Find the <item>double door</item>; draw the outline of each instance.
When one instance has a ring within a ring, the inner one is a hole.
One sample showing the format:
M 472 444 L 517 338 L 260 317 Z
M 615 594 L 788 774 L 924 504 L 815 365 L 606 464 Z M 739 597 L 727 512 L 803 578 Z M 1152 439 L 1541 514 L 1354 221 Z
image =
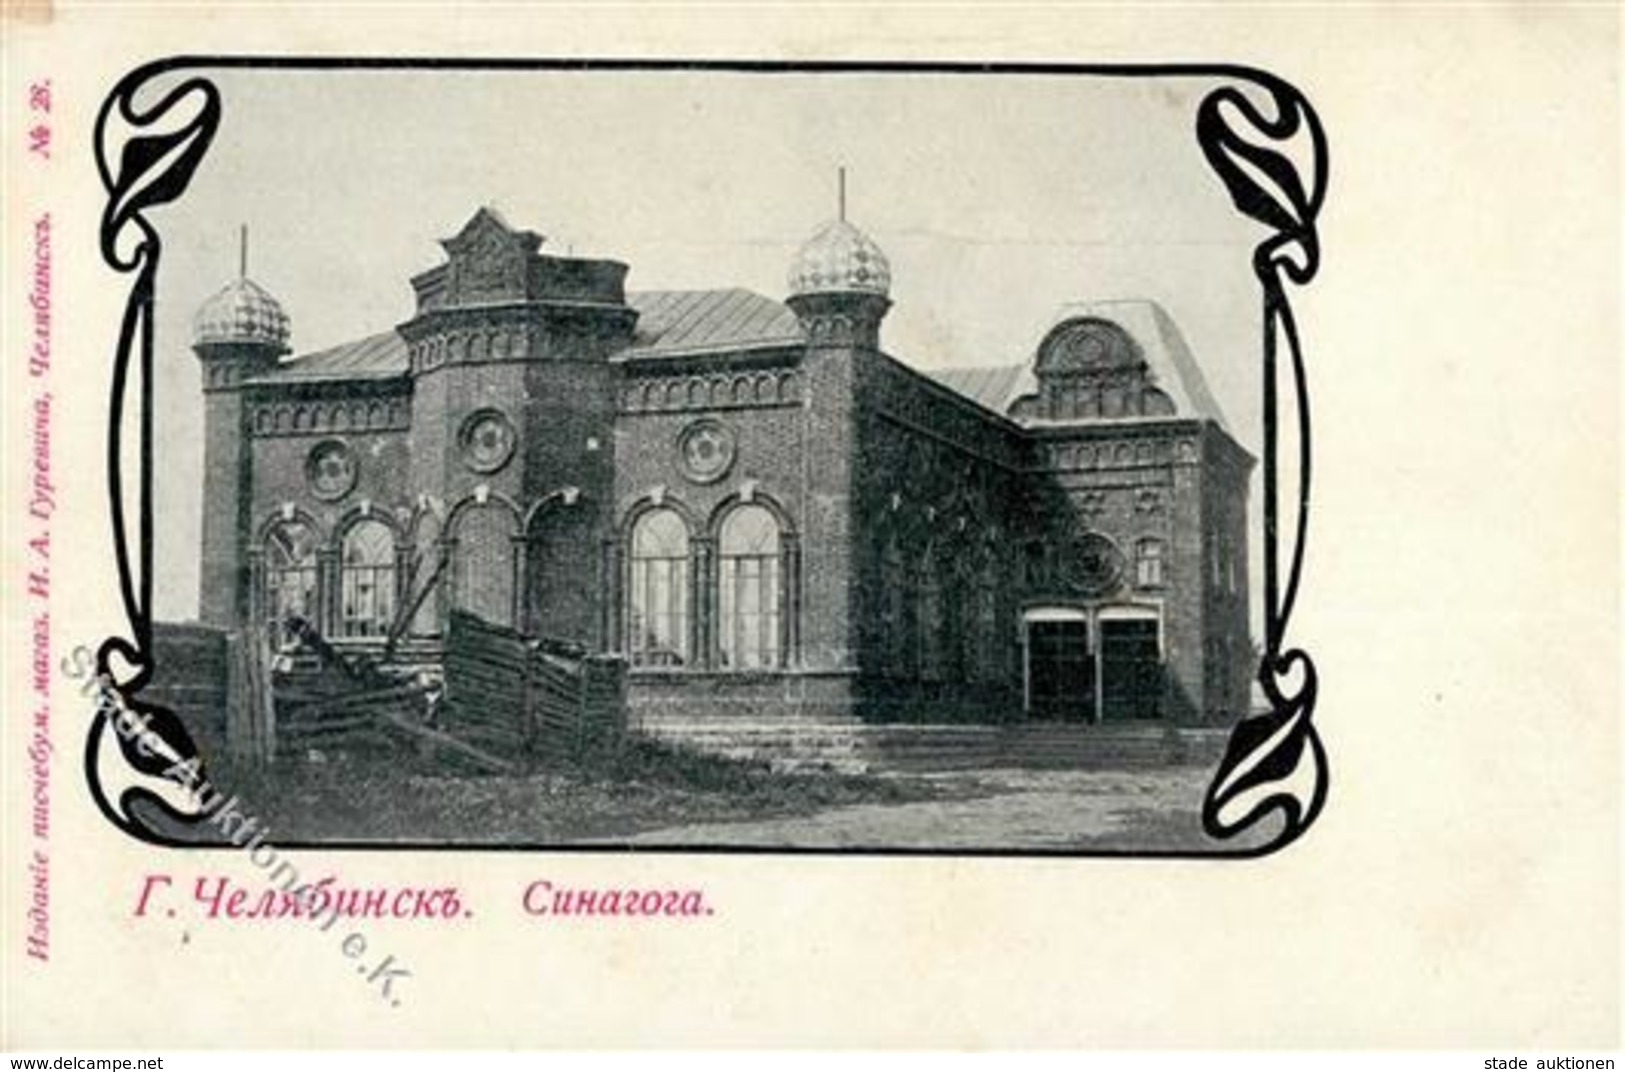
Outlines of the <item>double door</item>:
M 1092 722 L 1159 718 L 1164 680 L 1157 618 L 1089 618 L 1080 614 L 1075 617 L 1030 619 L 1026 625 L 1027 714 L 1029 719 L 1062 722 Z

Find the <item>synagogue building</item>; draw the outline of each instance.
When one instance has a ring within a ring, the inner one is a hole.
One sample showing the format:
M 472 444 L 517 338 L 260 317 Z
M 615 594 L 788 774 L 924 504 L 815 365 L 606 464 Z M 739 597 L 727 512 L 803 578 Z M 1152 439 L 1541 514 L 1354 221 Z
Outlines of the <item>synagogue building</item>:
M 410 279 L 416 311 L 408 320 L 319 353 L 291 354 L 289 315 L 245 274 L 208 300 L 195 316 L 193 348 L 202 365 L 206 439 L 200 619 L 228 630 L 304 617 L 337 647 L 380 650 L 393 629 L 399 658 L 433 663 L 453 608 L 521 632 L 625 656 L 632 721 L 658 732 L 705 720 L 961 723 L 1162 721 L 1179 726 L 1232 720 L 1244 712 L 1250 685 L 1246 519 L 1251 457 L 1233 438 L 1177 325 L 1153 301 L 1078 301 L 1031 328 L 1032 349 L 997 367 L 921 370 L 883 346 L 891 272 L 881 248 L 844 218 L 826 224 L 791 259 L 783 298 L 737 288 L 629 291 L 627 263 L 546 253 L 542 237 L 481 208 L 444 246 L 444 261 Z

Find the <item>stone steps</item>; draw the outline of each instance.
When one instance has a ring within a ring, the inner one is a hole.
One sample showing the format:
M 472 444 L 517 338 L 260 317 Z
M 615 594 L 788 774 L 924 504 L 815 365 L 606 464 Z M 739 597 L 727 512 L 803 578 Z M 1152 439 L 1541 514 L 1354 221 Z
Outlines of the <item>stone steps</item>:
M 1182 765 L 1214 766 L 1222 754 L 1229 730 L 1221 728 L 1179 728 L 1156 725 L 1038 726 L 869 725 L 827 722 L 735 722 L 720 720 L 662 720 L 645 723 L 641 731 L 666 741 L 729 758 L 766 761 L 776 769 L 819 767 L 845 771 L 888 770 L 917 772 L 1005 767 L 1094 770 L 1127 770 Z
M 663 720 L 642 726 L 641 731 L 660 740 L 710 754 L 735 759 L 768 762 L 775 770 L 820 767 L 856 773 L 869 767 L 860 753 L 859 735 L 862 728 L 846 724 L 700 722 Z
M 1005 732 L 1003 756 L 1011 766 L 1078 769 L 1125 770 L 1177 765 L 1214 766 L 1221 757 L 1229 734 L 1228 728 L 1197 728 L 1131 724 L 1127 725 L 1015 727 Z

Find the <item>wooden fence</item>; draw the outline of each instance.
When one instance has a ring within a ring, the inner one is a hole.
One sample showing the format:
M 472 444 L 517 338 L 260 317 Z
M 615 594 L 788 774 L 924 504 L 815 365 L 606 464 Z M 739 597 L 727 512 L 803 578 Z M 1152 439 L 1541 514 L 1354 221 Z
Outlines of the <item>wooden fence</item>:
M 444 664 L 446 694 L 442 728 L 451 734 L 503 754 L 574 755 L 593 744 L 620 735 L 625 729 L 625 664 L 619 658 L 592 655 L 569 643 L 531 638 L 460 611 L 450 613 Z
M 272 697 L 271 668 L 271 640 L 264 628 L 250 628 L 227 636 L 225 640 L 226 660 L 225 725 L 228 750 L 235 760 L 267 764 L 275 758 L 277 740 L 275 704 Z
M 618 737 L 625 729 L 625 665 L 616 657 L 596 656 L 568 643 L 527 637 L 464 612 L 452 612 L 443 657 L 444 693 L 435 704 L 439 686 L 338 652 L 308 629 L 301 633 L 299 648 L 278 662 L 268 629 L 251 627 L 225 637 L 225 736 L 229 753 L 238 761 L 269 764 L 280 753 L 296 755 L 306 748 L 339 747 L 409 736 L 421 747 L 457 753 L 487 770 L 512 771 L 521 756 L 576 756 L 594 744 Z
M 306 749 L 326 747 L 347 748 L 362 744 L 386 744 L 400 732 L 420 737 L 438 737 L 428 725 L 433 687 L 409 675 L 385 671 L 370 661 L 347 659 L 301 622 L 291 627 L 300 641 L 296 648 L 277 654 L 269 629 L 251 626 L 226 638 L 228 676 L 226 724 L 228 747 L 235 760 L 269 764 L 279 753 L 296 756 Z M 479 757 L 490 767 L 505 766 L 489 757 Z
M 207 759 L 223 754 L 226 748 L 227 670 L 227 633 L 223 630 L 193 623 L 158 622 L 152 624 L 154 675 L 140 694 L 140 701 L 169 709 L 180 719 L 200 754 Z

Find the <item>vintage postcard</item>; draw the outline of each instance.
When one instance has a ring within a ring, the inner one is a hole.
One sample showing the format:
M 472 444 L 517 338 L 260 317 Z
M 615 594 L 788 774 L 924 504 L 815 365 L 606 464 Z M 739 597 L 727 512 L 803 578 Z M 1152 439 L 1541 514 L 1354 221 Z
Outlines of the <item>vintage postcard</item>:
M 6 1010 L 7 1047 L 1398 1046 L 1607 1048 L 1618 1043 L 1618 13 L 1605 9 L 1409 11 L 1123 13 L 1106 9 L 883 9 L 861 34 L 838 9 L 410 10 L 380 5 L 279 19 L 257 9 L 21 8 L 6 23 Z M 192 1014 L 179 1023 L 106 998 L 138 990 Z

